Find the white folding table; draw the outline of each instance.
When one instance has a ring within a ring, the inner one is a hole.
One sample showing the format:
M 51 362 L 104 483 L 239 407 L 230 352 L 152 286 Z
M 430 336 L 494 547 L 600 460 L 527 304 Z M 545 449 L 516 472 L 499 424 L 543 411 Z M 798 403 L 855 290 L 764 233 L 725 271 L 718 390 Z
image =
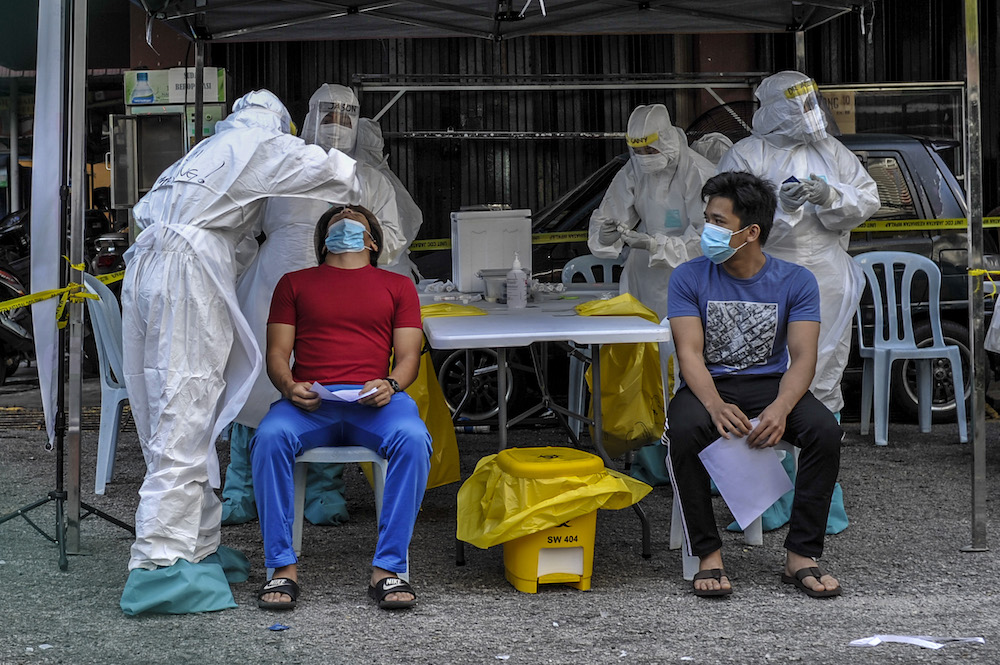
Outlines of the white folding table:
M 593 385 L 600 386 L 600 346 L 609 343 L 671 342 L 670 326 L 651 322 L 636 316 L 580 316 L 572 308 L 581 301 L 550 300 L 519 310 L 509 310 L 502 306 L 476 303 L 488 312 L 486 316 L 435 317 L 423 320 L 423 328 L 430 346 L 435 349 L 496 349 L 498 361 L 498 412 L 500 448 L 506 448 L 508 420 L 506 399 L 507 381 L 507 349 L 545 342 L 572 342 L 591 347 Z M 600 391 L 594 390 L 592 396 L 594 418 L 592 422 L 585 414 L 577 414 L 561 407 L 558 411 L 594 425 L 594 446 L 607 467 L 613 464 L 604 448 L 603 439 Z M 648 523 L 640 506 L 636 503 L 635 508 L 642 521 L 644 556 L 649 557 L 649 536 Z

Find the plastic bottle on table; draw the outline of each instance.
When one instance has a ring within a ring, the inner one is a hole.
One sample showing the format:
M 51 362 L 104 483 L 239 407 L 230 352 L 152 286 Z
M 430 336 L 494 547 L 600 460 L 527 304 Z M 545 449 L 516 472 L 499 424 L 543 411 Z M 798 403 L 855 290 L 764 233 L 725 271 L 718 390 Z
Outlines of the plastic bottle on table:
M 522 269 L 518 254 L 515 252 L 512 268 L 507 274 L 506 279 L 507 305 L 508 309 L 516 309 L 525 308 L 527 303 L 527 275 Z

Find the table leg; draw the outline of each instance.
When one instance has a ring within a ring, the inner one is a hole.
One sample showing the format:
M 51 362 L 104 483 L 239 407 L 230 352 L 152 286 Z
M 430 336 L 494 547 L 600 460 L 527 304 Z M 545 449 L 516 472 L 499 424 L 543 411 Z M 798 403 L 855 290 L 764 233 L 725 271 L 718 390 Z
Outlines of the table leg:
M 455 409 L 452 415 L 452 421 L 456 423 L 460 420 L 460 415 L 471 397 L 473 388 L 473 371 L 472 367 L 473 357 L 473 353 L 471 349 L 465 349 L 465 376 L 464 385 L 465 389 L 462 397 Z
M 506 397 L 507 393 L 507 348 L 497 348 L 497 364 L 498 370 L 497 374 L 498 392 L 498 419 L 499 441 L 499 449 L 502 450 L 507 447 L 507 432 L 508 418 Z
M 593 408 L 594 432 L 594 442 L 595 448 L 607 467 L 612 467 L 612 462 L 603 445 L 603 419 L 601 399 L 601 378 L 600 345 L 595 344 L 590 346 L 592 361 L 591 365 L 593 390 L 591 392 L 591 400 Z

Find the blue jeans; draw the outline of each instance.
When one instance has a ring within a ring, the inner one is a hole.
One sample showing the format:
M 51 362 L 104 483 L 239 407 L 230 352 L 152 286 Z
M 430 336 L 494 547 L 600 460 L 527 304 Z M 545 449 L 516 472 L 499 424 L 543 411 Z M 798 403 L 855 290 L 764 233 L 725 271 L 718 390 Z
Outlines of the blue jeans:
M 396 393 L 385 407 L 370 407 L 355 403 L 324 401 L 316 411 L 308 412 L 283 399 L 274 403 L 260 424 L 250 446 L 254 491 L 263 539 L 266 567 L 277 568 L 296 563 L 292 540 L 292 528 L 294 517 L 294 458 L 306 450 L 321 446 L 358 445 L 366 447 L 387 459 L 388 465 L 378 537 L 373 565 L 398 574 L 407 570 L 407 551 L 426 486 L 430 466 L 431 438 L 413 400 L 404 393 Z M 334 390 L 361 386 L 336 384 L 327 387 Z

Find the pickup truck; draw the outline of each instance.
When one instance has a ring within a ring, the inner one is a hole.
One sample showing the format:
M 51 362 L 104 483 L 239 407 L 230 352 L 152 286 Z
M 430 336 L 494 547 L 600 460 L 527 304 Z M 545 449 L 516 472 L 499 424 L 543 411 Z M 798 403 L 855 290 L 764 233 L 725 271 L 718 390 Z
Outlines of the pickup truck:
M 941 314 L 945 342 L 958 345 L 962 352 L 966 399 L 971 391 L 971 362 L 966 275 L 968 260 L 965 228 L 966 206 L 962 186 L 946 162 L 957 144 L 897 134 L 854 134 L 837 137 L 862 160 L 877 184 L 882 205 L 875 215 L 852 233 L 849 252 L 853 255 L 881 248 L 918 253 L 934 260 L 942 269 Z M 575 233 L 576 240 L 551 242 L 537 236 L 532 254 L 533 277 L 545 281 L 560 281 L 562 266 L 573 257 L 588 253 L 586 234 L 591 213 L 599 205 L 613 177 L 627 161 L 628 155 L 618 155 L 574 188 L 533 216 L 534 234 Z M 917 409 L 915 369 L 910 361 L 895 362 L 892 402 L 895 411 L 916 418 Z M 955 419 L 955 397 L 947 362 L 935 367 L 933 415 L 936 422 Z M 861 366 L 854 342 L 854 352 L 844 378 L 847 401 L 843 415 L 848 421 L 858 416 L 860 404 L 849 396 L 860 395 Z M 450 395 L 449 385 L 463 372 L 461 356 L 437 359 L 446 398 Z M 418 257 L 417 264 L 425 276 L 447 279 L 447 252 L 440 252 L 435 262 L 432 257 Z M 992 230 L 986 234 L 986 268 L 1000 271 L 996 237 Z M 480 414 L 495 413 L 495 381 L 492 393 L 485 384 L 480 396 L 488 402 Z M 988 362 L 987 384 L 1000 364 L 1000 359 L 991 353 Z M 922 323 L 915 328 L 918 340 L 930 339 L 930 324 Z M 862 300 L 863 320 L 872 321 L 870 294 Z M 986 300 L 986 326 L 993 314 L 993 302 Z M 483 358 L 479 372 L 490 365 L 490 358 Z

